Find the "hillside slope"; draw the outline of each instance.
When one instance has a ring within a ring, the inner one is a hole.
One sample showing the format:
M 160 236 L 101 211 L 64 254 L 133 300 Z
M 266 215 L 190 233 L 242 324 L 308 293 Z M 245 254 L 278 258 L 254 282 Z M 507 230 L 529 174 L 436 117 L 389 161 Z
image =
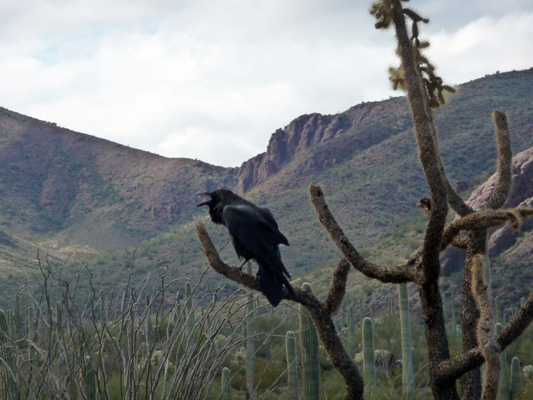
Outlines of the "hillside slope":
M 170 159 L 117 144 L 112 142 L 58 127 L 54 124 L 33 119 L 0 108 L 0 190 L 2 197 L 0 204 L 0 216 L 1 226 L 26 238 L 35 239 L 44 234 L 53 238 L 56 247 L 63 245 L 87 245 L 96 249 L 111 250 L 136 243 L 145 232 L 148 237 L 167 230 L 172 226 L 188 221 L 196 203 L 196 193 L 210 190 L 217 185 L 222 184 L 232 187 L 236 182 L 236 170 L 218 167 L 190 159 Z
M 307 189 L 309 183 L 315 181 L 323 186 L 329 204 L 347 234 L 357 246 L 381 261 L 396 262 L 417 244 L 416 238 L 411 238 L 409 248 L 396 251 L 370 252 L 371 248 L 386 235 L 418 218 L 417 199 L 429 193 L 417 157 L 409 110 L 404 96 L 379 102 L 363 103 L 337 115 L 312 114 L 300 116 L 273 134 L 266 152 L 247 161 L 239 168 L 227 169 L 188 159 L 169 159 L 68 130 L 0 108 L 0 231 L 5 237 L 5 266 L 15 262 L 21 266 L 35 248 L 27 245 L 19 260 L 12 256 L 17 253 L 14 237 L 36 245 L 57 257 L 73 262 L 73 268 L 87 263 L 98 271 L 110 287 L 122 282 L 131 263 L 133 248 L 145 238 L 135 255 L 135 272 L 139 276 L 155 265 L 163 265 L 180 276 L 198 277 L 206 262 L 195 236 L 193 221 L 206 218 L 205 209 L 196 209 L 196 193 L 223 187 L 236 190 L 251 200 L 272 210 L 292 246 L 281 248 L 285 262 L 293 277 L 303 276 L 329 264 L 339 255 L 320 226 L 309 203 Z M 494 172 L 496 150 L 490 113 L 499 106 L 509 114 L 515 154 L 530 147 L 533 141 L 533 69 L 488 76 L 459 86 L 458 91 L 435 115 L 440 135 L 440 147 L 451 179 L 465 196 Z M 208 225 L 219 248 L 228 240 L 225 228 Z M 230 262 L 235 259 L 232 250 L 228 245 L 222 255 Z M 124 246 L 134 246 L 119 251 Z

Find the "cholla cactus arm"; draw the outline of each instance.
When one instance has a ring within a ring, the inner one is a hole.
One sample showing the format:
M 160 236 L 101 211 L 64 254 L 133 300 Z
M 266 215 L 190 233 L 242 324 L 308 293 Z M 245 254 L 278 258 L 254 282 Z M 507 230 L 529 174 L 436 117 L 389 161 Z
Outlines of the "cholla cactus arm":
M 512 155 L 510 135 L 507 116 L 503 110 L 495 110 L 492 114 L 492 119 L 495 126 L 495 133 L 499 156 L 498 160 L 497 169 L 498 177 L 496 187 L 493 192 L 486 205 L 488 208 L 495 209 L 502 207 L 508 197 L 512 181 L 511 165 L 512 161 Z
M 300 333 L 302 369 L 303 383 L 303 397 L 307 400 L 319 400 L 320 375 L 320 365 L 318 357 L 318 335 L 316 329 L 311 320 L 309 312 L 303 305 L 300 305 L 299 314 L 299 327 Z M 312 289 L 310 283 L 305 283 L 301 286 L 303 291 L 311 293 Z

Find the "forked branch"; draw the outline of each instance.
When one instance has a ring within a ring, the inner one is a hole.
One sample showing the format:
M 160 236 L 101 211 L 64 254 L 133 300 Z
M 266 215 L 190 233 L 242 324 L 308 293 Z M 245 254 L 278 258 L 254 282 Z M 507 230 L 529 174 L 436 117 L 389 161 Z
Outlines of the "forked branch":
M 335 369 L 341 373 L 346 385 L 346 400 L 363 399 L 364 383 L 353 360 L 347 352 L 338 335 L 331 316 L 339 307 L 342 302 L 345 293 L 347 277 L 350 267 L 347 260 L 341 259 L 334 273 L 332 286 L 325 301 L 321 302 L 311 293 L 294 287 L 294 296 L 289 297 L 287 292 L 284 298 L 301 304 L 308 310 L 326 351 Z M 231 267 L 223 262 L 211 240 L 205 226 L 201 223 L 197 223 L 197 234 L 210 266 L 217 272 L 231 280 L 253 290 L 261 292 L 259 281 L 255 277 L 242 272 L 238 267 Z
M 511 169 L 512 159 L 512 153 L 509 128 L 507 116 L 505 112 L 501 110 L 495 110 L 492 114 L 492 119 L 495 126 L 495 130 L 496 142 L 498 150 L 498 157 L 497 171 L 498 177 L 495 190 L 493 192 L 486 205 L 488 208 L 495 209 L 502 207 L 508 197 L 512 181 L 512 173 Z
M 441 250 L 444 250 L 457 236 L 461 231 L 484 230 L 506 223 L 516 230 L 520 228 L 523 218 L 527 218 L 533 214 L 533 208 L 516 208 L 518 209 L 498 210 L 486 210 L 477 212 L 451 222 L 446 228 L 443 235 Z
M 330 236 L 333 242 L 355 269 L 368 277 L 377 279 L 382 282 L 397 283 L 409 282 L 415 280 L 415 272 L 413 263 L 409 263 L 405 265 L 387 268 L 379 266 L 363 258 L 348 239 L 332 214 L 325 200 L 324 194 L 320 186 L 316 184 L 310 184 L 309 191 L 311 201 L 317 213 L 319 220 Z
M 492 313 L 489 301 L 488 289 L 483 279 L 483 268 L 487 267 L 483 262 L 483 258 L 480 254 L 473 259 L 472 268 L 472 291 L 478 307 L 480 311 L 480 315 L 477 327 L 477 336 L 480 350 L 486 362 L 485 375 L 481 398 L 484 400 L 491 400 L 496 399 L 497 394 L 500 370 L 500 363 L 499 358 L 500 348 L 494 337 Z
M 468 371 L 479 367 L 483 364 L 485 360 L 479 346 L 452 358 L 442 362 L 435 368 L 435 372 L 439 379 L 446 380 L 457 379 Z M 533 320 L 533 291 L 513 318 L 505 325 L 500 333 L 496 337 L 496 341 L 502 351 L 513 342 L 520 337 Z

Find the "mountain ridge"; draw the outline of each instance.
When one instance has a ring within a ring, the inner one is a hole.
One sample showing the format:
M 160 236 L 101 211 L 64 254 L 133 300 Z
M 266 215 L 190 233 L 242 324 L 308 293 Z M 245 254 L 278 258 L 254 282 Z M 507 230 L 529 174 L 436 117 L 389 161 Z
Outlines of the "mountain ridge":
M 309 182 L 319 182 L 323 187 L 331 208 L 348 236 L 366 253 L 384 235 L 420 213 L 416 206 L 417 199 L 427 194 L 427 186 L 417 158 L 411 118 L 405 97 L 395 97 L 381 102 L 362 103 L 336 115 L 307 114 L 298 117 L 273 133 L 266 151 L 246 161 L 238 168 L 223 168 L 196 160 L 167 158 L 66 129 L 0 108 L 0 234 L 0 256 L 6 264 L 32 265 L 31 254 L 38 246 L 57 258 L 92 260 L 95 255 L 102 255 L 95 263 L 101 269 L 119 276 L 123 272 L 115 266 L 127 264 L 129 256 L 119 262 L 115 256 L 106 257 L 126 247 L 133 250 L 143 240 L 136 262 L 145 270 L 164 261 L 188 276 L 198 274 L 205 262 L 192 228 L 195 221 L 205 219 L 205 212 L 196 208 L 198 193 L 224 187 L 242 193 L 254 203 L 270 207 L 292 246 L 281 250 L 291 273 L 298 277 L 321 268 L 339 255 L 322 230 L 309 203 L 307 189 Z M 457 94 L 435 113 L 443 158 L 452 181 L 467 192 L 493 173 L 496 160 L 490 111 L 501 106 L 509 113 L 514 154 L 532 146 L 533 69 L 491 75 L 459 86 Z M 372 254 L 380 261 L 399 262 L 417 242 L 416 235 L 408 239 L 409 247 L 389 256 L 385 252 Z M 222 228 L 209 227 L 220 247 L 225 243 L 227 234 Z M 10 243 L 19 243 L 20 255 Z
M 144 231 L 158 231 L 158 224 L 163 225 L 163 229 L 176 222 L 185 222 L 194 207 L 181 200 L 180 192 L 190 198 L 199 192 L 211 189 L 213 179 L 234 186 L 237 171 L 185 158 L 167 158 L 151 153 L 138 150 L 103 139 L 76 132 L 12 112 L 2 108 L 0 112 L 0 165 L 3 171 L 0 177 L 0 187 L 6 195 L 1 206 L 4 225 L 15 230 L 17 223 L 27 223 L 32 220 L 37 229 L 26 229 L 40 234 L 60 231 L 66 226 L 85 221 L 89 226 L 100 223 L 111 215 L 117 214 L 113 219 L 128 216 L 130 221 L 116 231 L 126 235 L 129 228 L 133 237 Z M 18 215 L 17 205 L 24 205 L 22 216 Z M 15 221 L 5 218 L 6 215 L 18 217 Z M 129 239 L 123 244 L 132 244 Z M 26 234 L 26 238 L 36 235 Z

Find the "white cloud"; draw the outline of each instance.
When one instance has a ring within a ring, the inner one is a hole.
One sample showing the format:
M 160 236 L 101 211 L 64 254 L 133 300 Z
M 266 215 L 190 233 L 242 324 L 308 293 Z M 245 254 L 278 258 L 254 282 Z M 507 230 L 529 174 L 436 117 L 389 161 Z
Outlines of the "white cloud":
M 441 75 L 456 84 L 477 78 L 500 71 L 527 69 L 533 67 L 533 52 L 529 51 L 533 34 L 533 12 L 528 13 L 504 15 L 498 18 L 484 16 L 452 32 L 442 31 L 430 37 L 431 45 L 431 59 L 435 61 Z
M 393 32 L 374 31 L 372 18 L 367 12 L 370 1 L 332 0 L 234 0 L 126 1 L 22 0 L 0 3 L 0 105 L 39 118 L 56 122 L 62 126 L 168 156 L 198 158 L 214 164 L 236 166 L 265 149 L 271 133 L 305 112 L 338 113 L 362 101 L 381 100 L 395 94 L 389 88 L 386 70 L 395 63 Z M 527 51 L 532 26 L 531 13 L 497 16 L 492 5 L 486 3 L 487 16 L 483 17 L 474 6 L 468 8 L 462 1 L 464 23 L 446 30 L 446 9 L 441 2 L 432 1 L 421 4 L 436 14 L 436 25 L 428 29 L 435 53 L 432 57 L 444 78 L 459 83 L 498 70 L 528 68 L 533 62 Z M 451 11 L 460 3 L 450 0 Z M 494 58 L 495 48 L 502 57 Z

